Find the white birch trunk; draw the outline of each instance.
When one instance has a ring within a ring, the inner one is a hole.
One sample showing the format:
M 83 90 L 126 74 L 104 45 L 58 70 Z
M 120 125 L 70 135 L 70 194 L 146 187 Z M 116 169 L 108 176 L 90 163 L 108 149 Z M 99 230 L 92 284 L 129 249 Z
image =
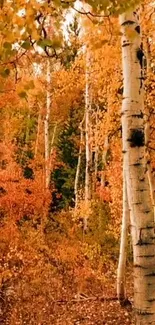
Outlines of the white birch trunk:
M 89 205 L 89 202 L 91 198 L 91 160 L 90 141 L 90 136 L 89 138 L 90 132 L 90 110 L 91 106 L 90 91 L 90 80 L 89 76 L 90 70 L 90 53 L 88 47 L 86 50 L 86 79 L 85 98 L 85 133 L 86 153 L 86 159 L 85 178 L 85 199 L 86 205 L 90 206 Z M 85 215 L 84 218 L 84 231 L 88 230 L 87 229 L 87 223 L 88 215 Z
M 49 86 L 51 81 L 50 68 L 50 60 L 47 60 L 47 70 L 46 79 L 47 83 L 46 100 L 46 110 L 44 123 L 44 127 L 45 145 L 45 187 L 48 188 L 49 186 L 50 176 L 49 159 L 49 125 L 50 109 L 51 101 L 50 97 Z
M 52 138 L 50 146 L 50 156 L 53 154 L 54 144 L 55 139 L 56 135 L 57 128 L 58 124 L 56 122 L 54 126 Z
M 36 158 L 38 153 L 39 138 L 40 132 L 41 118 L 41 108 L 39 108 L 38 122 L 37 125 L 37 132 L 35 146 L 34 154 L 34 158 Z
M 134 303 L 136 318 L 136 325 L 146 325 L 155 324 L 155 246 L 154 219 L 148 179 L 146 173 L 144 134 L 144 113 L 143 84 L 141 66 L 142 55 L 141 48 L 141 38 L 139 22 L 139 13 L 136 8 L 134 11 L 126 12 L 120 16 L 120 21 L 122 36 L 122 52 L 123 68 L 124 88 L 122 110 L 123 151 L 124 155 L 124 162 L 126 178 L 128 200 L 130 209 L 130 216 L 134 264 Z
M 129 210 L 127 194 L 126 181 L 125 175 L 123 172 L 123 204 L 122 223 L 121 233 L 120 246 L 119 261 L 118 265 L 117 276 L 117 296 L 120 302 L 121 302 L 125 301 L 127 297 L 126 294 L 126 272 L 125 274 L 126 269 L 127 249 L 128 240 L 127 235 L 128 237 L 128 232 L 130 221 L 130 210 Z
M 86 150 L 86 161 L 85 180 L 85 199 L 86 201 L 90 200 L 91 196 L 90 189 L 90 171 L 91 161 L 90 142 L 90 136 L 89 138 L 90 132 L 89 133 L 90 127 L 90 110 L 91 106 L 90 97 L 90 80 L 89 76 L 90 62 L 90 54 L 88 50 L 86 50 L 86 80 L 85 99 L 85 132 Z
M 53 157 L 54 143 L 56 137 L 56 133 L 58 124 L 56 123 L 55 123 L 53 131 L 53 133 L 50 145 L 50 152 L 49 163 L 49 167 L 48 182 L 48 189 L 50 185 L 50 178 L 52 169 L 52 165 L 53 159 L 52 159 Z
M 96 190 L 97 179 L 98 169 L 99 153 L 98 138 L 98 123 L 99 121 L 98 116 L 99 112 L 99 108 L 97 107 L 96 115 L 96 119 L 95 121 L 96 125 L 95 136 L 95 149 L 94 164 L 94 173 L 93 188 L 93 192 L 97 191 Z
M 84 140 L 83 131 L 83 127 L 84 117 L 82 121 L 80 124 L 80 144 L 79 149 L 78 160 L 76 172 L 75 179 L 74 187 L 75 203 L 75 209 L 77 209 L 79 201 L 79 188 L 78 190 L 79 180 L 81 164 L 82 148 Z

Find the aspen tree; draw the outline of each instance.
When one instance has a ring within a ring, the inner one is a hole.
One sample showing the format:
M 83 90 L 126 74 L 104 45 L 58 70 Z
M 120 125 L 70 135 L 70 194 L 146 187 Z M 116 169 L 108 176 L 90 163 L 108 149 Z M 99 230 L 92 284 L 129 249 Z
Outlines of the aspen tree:
M 39 111 L 37 125 L 37 131 L 36 138 L 35 147 L 34 154 L 34 158 L 36 158 L 38 153 L 39 139 L 40 132 L 41 122 L 41 108 L 39 105 Z
M 85 95 L 85 131 L 86 159 L 85 178 L 85 201 L 87 208 L 88 211 L 89 209 L 89 204 L 91 197 L 91 160 L 90 141 L 90 113 L 91 103 L 90 84 L 90 66 L 91 62 L 90 57 L 90 52 L 88 46 L 86 49 L 86 76 Z M 88 230 L 87 229 L 87 223 L 88 215 L 85 215 L 84 218 L 84 231 Z
M 126 267 L 127 252 L 128 236 L 128 232 L 130 221 L 130 210 L 129 210 L 127 194 L 126 181 L 125 173 L 123 173 L 123 203 L 122 222 L 121 234 L 120 247 L 119 260 L 117 274 L 117 296 L 121 304 L 122 301 L 122 303 L 127 299 L 126 292 L 126 273 L 125 275 Z M 124 170 L 126 169 L 124 168 L 123 168 Z
M 80 143 L 78 157 L 78 161 L 76 171 L 74 187 L 75 203 L 75 210 L 78 206 L 79 192 L 78 186 L 79 184 L 79 180 L 81 164 L 82 148 L 84 140 L 84 136 L 83 132 L 84 134 L 83 126 L 85 115 L 84 117 L 80 124 Z
M 126 12 L 120 15 L 120 21 L 122 36 L 122 50 L 123 72 L 123 79 L 124 87 L 122 109 L 122 125 L 123 147 L 123 151 L 126 180 L 128 201 L 130 210 L 130 221 L 133 250 L 134 274 L 134 303 L 136 318 L 136 325 L 146 325 L 155 324 L 155 249 L 154 218 L 149 185 L 148 178 L 146 174 L 145 151 L 144 113 L 144 104 L 143 85 L 142 66 L 143 54 L 141 40 L 141 34 L 139 20 L 139 10 L 136 8 L 135 10 Z
M 50 109 L 51 101 L 50 97 L 49 86 L 51 81 L 50 66 L 50 61 L 48 58 L 47 62 L 47 66 L 46 79 L 47 83 L 46 100 L 46 110 L 44 123 L 44 127 L 45 145 L 45 187 L 47 188 L 49 187 L 50 177 L 49 160 L 49 125 Z
M 95 148 L 94 163 L 94 175 L 93 188 L 94 193 L 96 189 L 97 176 L 98 172 L 99 154 L 98 138 L 98 127 L 99 121 L 98 116 L 99 112 L 99 108 L 97 105 L 97 108 L 95 116 L 96 129 L 95 132 Z

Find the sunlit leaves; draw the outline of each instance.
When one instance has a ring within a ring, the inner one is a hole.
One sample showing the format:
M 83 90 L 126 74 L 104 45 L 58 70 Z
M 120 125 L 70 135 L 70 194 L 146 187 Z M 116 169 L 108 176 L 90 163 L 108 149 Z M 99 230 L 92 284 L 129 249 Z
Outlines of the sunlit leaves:
M 123 12 L 130 8 L 135 6 L 140 3 L 140 0 L 130 0 L 126 1 L 122 0 L 115 1 L 117 0 L 87 0 L 87 3 L 92 7 L 94 11 L 99 12 L 104 12 L 104 13 L 109 15 L 116 14 L 118 15 Z
M 14 44 L 19 44 L 23 50 L 31 50 L 33 40 L 40 47 L 44 50 L 47 47 L 55 49 L 59 49 L 62 45 L 62 37 L 54 35 L 46 36 L 43 32 L 43 28 L 47 29 L 46 24 L 48 16 L 52 17 L 54 26 L 56 21 L 58 25 L 57 27 L 58 33 L 61 31 L 60 23 L 64 18 L 64 9 L 74 6 L 74 0 L 53 0 L 52 5 L 46 1 L 37 2 L 36 0 L 24 1 L 17 0 L 13 2 L 2 3 L 3 9 L 0 13 L 0 34 L 4 42 L 1 51 L 1 61 L 5 62 L 16 54 L 13 50 Z M 101 13 L 104 15 L 109 15 L 118 14 L 137 4 L 141 0 L 130 0 L 126 1 L 122 0 L 87 0 L 86 2 L 91 6 L 90 11 Z M 37 18 L 39 14 L 41 18 L 38 22 Z

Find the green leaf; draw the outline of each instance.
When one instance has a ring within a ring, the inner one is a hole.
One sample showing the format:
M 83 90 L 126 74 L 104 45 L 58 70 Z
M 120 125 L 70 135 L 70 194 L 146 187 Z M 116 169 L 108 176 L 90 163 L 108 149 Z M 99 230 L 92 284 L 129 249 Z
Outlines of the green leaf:
M 24 41 L 21 46 L 23 48 L 27 50 L 29 50 L 31 47 L 31 45 L 29 41 Z
M 52 41 L 49 39 L 42 39 L 41 41 L 41 39 L 37 41 L 37 45 L 44 49 L 45 49 L 46 46 L 52 46 Z
M 7 49 L 11 51 L 12 48 L 12 44 L 8 42 L 4 42 L 3 46 L 6 50 Z
M 27 98 L 27 93 L 24 91 L 22 91 L 18 93 L 19 97 L 22 98 Z
M 8 77 L 10 73 L 10 69 L 6 68 L 6 69 L 0 71 L 0 75 L 4 78 L 7 78 Z

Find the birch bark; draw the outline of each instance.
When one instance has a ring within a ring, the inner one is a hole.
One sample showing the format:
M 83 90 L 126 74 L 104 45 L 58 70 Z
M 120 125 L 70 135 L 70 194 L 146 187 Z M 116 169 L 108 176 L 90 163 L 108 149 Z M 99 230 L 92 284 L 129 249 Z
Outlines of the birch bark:
M 88 209 L 86 210 L 89 210 L 89 202 L 91 198 L 91 160 L 90 141 L 90 136 L 89 138 L 90 132 L 90 110 L 91 106 L 90 89 L 90 80 L 89 76 L 90 72 L 90 63 L 91 65 L 90 58 L 90 53 L 88 48 L 86 48 L 86 79 L 85 98 L 85 133 L 86 153 L 86 160 L 85 179 L 85 197 L 86 207 L 88 204 Z M 84 231 L 88 230 L 87 229 L 87 223 L 88 215 L 85 215 L 84 220 Z
M 79 180 L 81 164 L 82 148 L 84 140 L 83 130 L 83 126 L 85 115 L 84 117 L 80 124 L 80 143 L 78 156 L 78 160 L 76 172 L 75 179 L 74 187 L 75 203 L 75 210 L 78 206 L 79 200 L 79 188 L 78 190 Z
M 91 105 L 90 98 L 90 80 L 89 76 L 90 60 L 90 54 L 88 49 L 87 48 L 86 57 L 86 80 L 85 99 L 85 131 L 86 149 L 86 161 L 85 180 L 85 199 L 86 201 L 90 200 L 91 196 L 90 183 L 90 171 L 91 161 L 90 142 L 90 137 L 89 139 L 90 131 L 89 133 L 90 125 L 90 109 Z
M 126 181 L 125 173 L 123 173 L 123 204 L 122 223 L 121 233 L 120 248 L 119 259 L 117 275 L 117 296 L 120 302 L 124 302 L 126 299 L 126 275 L 125 273 L 126 269 L 127 249 L 128 240 L 127 238 L 130 221 L 130 210 L 129 210 L 127 194 Z
M 141 45 L 141 37 L 139 21 L 139 12 L 137 8 L 135 10 L 126 12 L 120 16 L 120 21 L 122 36 L 122 54 L 123 68 L 124 88 L 122 110 L 122 124 L 123 144 L 124 162 L 127 188 L 127 192 L 130 210 L 130 217 L 134 265 L 134 303 L 136 318 L 136 325 L 146 325 L 155 324 L 155 248 L 154 219 L 148 179 L 146 172 L 145 156 L 144 115 L 144 104 L 142 72 L 142 61 L 143 55 Z
M 39 107 L 38 121 L 37 126 L 37 132 L 35 145 L 34 158 L 36 158 L 38 153 L 39 139 L 40 132 L 41 120 L 41 107 Z
M 96 114 L 95 119 L 96 128 L 95 131 L 95 148 L 94 163 L 94 172 L 93 187 L 93 193 L 95 193 L 96 189 L 97 179 L 98 169 L 99 157 L 99 153 L 98 138 L 98 131 L 99 117 L 98 119 L 99 111 L 99 107 L 97 106 Z
M 47 60 L 47 71 L 46 78 L 47 84 L 46 101 L 46 110 L 44 123 L 44 127 L 45 145 L 45 187 L 47 188 L 49 187 L 50 177 L 49 159 L 49 126 L 50 108 L 51 102 L 49 88 L 48 90 L 51 81 L 50 68 L 50 62 L 51 61 Z

